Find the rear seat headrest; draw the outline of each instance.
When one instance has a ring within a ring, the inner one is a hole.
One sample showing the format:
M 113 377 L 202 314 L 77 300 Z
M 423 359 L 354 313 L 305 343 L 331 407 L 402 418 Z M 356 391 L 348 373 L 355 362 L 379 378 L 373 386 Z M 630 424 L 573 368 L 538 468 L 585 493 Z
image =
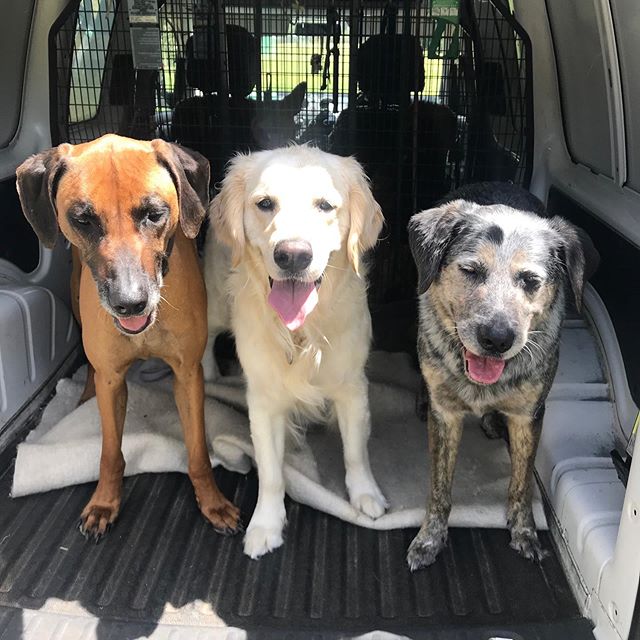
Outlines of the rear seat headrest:
M 252 92 L 256 84 L 259 71 L 259 52 L 258 43 L 254 35 L 241 26 L 227 24 L 225 28 L 227 45 L 229 78 L 229 93 L 235 97 L 246 97 Z M 193 88 L 200 89 L 204 94 L 212 93 L 217 91 L 215 55 L 215 29 L 212 27 L 194 28 L 194 34 L 188 38 L 186 49 L 186 77 L 188 85 Z
M 371 98 L 380 99 L 388 103 L 406 102 L 411 91 L 421 91 L 424 87 L 424 60 L 422 48 L 417 37 L 409 35 L 391 34 L 379 34 L 371 37 L 362 44 L 358 51 L 357 66 L 358 81 L 361 90 Z

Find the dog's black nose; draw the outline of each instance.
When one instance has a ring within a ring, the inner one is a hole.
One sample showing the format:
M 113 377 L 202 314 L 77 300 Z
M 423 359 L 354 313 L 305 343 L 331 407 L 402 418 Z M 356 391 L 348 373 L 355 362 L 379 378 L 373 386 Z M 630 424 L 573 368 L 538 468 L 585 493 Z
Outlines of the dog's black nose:
M 492 323 L 480 326 L 477 331 L 477 338 L 480 346 L 488 352 L 493 353 L 504 353 L 511 348 L 515 340 L 515 332 L 506 322 L 500 321 L 494 321 Z
M 297 273 L 302 271 L 308 267 L 312 260 L 313 256 L 312 248 L 309 242 L 302 240 L 285 240 L 277 243 L 274 249 L 274 260 L 278 267 L 284 271 L 291 273 Z
M 140 294 L 133 296 L 120 293 L 114 293 L 112 292 L 109 298 L 110 305 L 117 314 L 123 316 L 140 316 L 146 308 L 148 301 L 147 295 Z

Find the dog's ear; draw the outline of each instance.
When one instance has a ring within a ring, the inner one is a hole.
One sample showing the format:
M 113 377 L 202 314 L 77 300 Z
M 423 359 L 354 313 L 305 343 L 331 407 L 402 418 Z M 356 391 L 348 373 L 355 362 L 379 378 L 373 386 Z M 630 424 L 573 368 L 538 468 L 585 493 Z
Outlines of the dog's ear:
M 65 170 L 64 157 L 72 147 L 68 144 L 64 144 L 30 157 L 19 166 L 16 171 L 16 186 L 24 215 L 34 230 L 40 241 L 47 248 L 54 248 L 58 232 L 57 212 L 55 206 L 55 197 L 58 184 Z
M 600 263 L 600 255 L 589 235 L 580 227 L 575 227 L 579 237 L 584 255 L 585 260 L 584 275 L 584 281 L 587 282 L 594 275 L 598 268 Z
M 304 103 L 307 87 L 307 82 L 301 82 L 287 95 L 281 100 L 281 108 L 286 111 L 294 115 L 298 114 L 301 110 Z
M 207 159 L 197 152 L 173 143 L 168 143 L 159 139 L 151 141 L 159 161 L 169 172 L 174 182 L 178 196 L 180 215 L 180 224 L 185 235 L 192 239 L 196 237 L 206 216 L 206 208 L 209 202 L 210 165 Z
M 225 177 L 222 182 L 221 190 L 212 201 L 209 210 L 210 218 L 218 240 L 232 249 L 232 266 L 237 267 L 243 255 L 245 246 L 244 215 L 247 164 L 249 156 L 239 155 L 230 161 Z
M 410 249 L 417 268 L 418 276 L 418 295 L 425 293 L 436 278 L 442 266 L 445 257 L 454 240 L 458 237 L 465 224 L 465 216 L 476 206 L 469 202 L 464 200 L 454 200 L 439 207 L 423 211 L 412 216 L 408 225 L 408 236 Z
M 347 248 L 349 259 L 356 273 L 360 275 L 360 257 L 368 250 L 374 247 L 377 241 L 384 222 L 384 218 L 380 206 L 373 196 L 368 179 L 361 165 L 353 158 L 342 158 L 345 165 L 345 174 L 348 180 L 349 192 L 349 204 L 350 224 L 347 242 Z
M 583 289 L 586 282 L 595 272 L 599 264 L 600 258 L 599 253 L 587 233 L 557 215 L 550 220 L 550 224 L 560 237 L 559 258 L 572 290 L 577 310 L 581 309 Z

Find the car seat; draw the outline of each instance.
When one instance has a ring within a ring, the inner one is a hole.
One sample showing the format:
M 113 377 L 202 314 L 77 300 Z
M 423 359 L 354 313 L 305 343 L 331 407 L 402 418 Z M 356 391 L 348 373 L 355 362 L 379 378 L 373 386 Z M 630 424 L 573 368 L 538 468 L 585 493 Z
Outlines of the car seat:
M 254 145 L 251 130 L 251 122 L 255 108 L 255 101 L 246 99 L 255 87 L 259 71 L 259 50 L 256 38 L 244 28 L 236 25 L 225 25 L 228 66 L 228 96 L 221 95 L 216 72 L 214 39 L 216 34 L 213 28 L 198 29 L 187 41 L 186 52 L 186 83 L 192 89 L 199 90 L 202 95 L 188 97 L 176 104 L 172 118 L 172 138 L 181 144 L 198 151 L 211 161 L 212 181 L 222 179 L 225 164 L 235 151 L 249 151 Z
M 370 37 L 358 49 L 356 69 L 360 93 L 355 105 L 351 105 L 340 114 L 329 140 L 329 150 L 340 155 L 354 155 L 364 166 L 372 182 L 374 194 L 381 206 L 387 222 L 388 235 L 376 260 L 375 271 L 393 269 L 395 273 L 403 273 L 403 266 L 386 264 L 385 254 L 389 252 L 389 260 L 396 260 L 399 252 L 390 250 L 391 245 L 406 245 L 406 227 L 409 217 L 418 210 L 430 207 L 451 188 L 450 153 L 455 147 L 457 132 L 457 118 L 449 108 L 443 105 L 412 99 L 412 92 L 421 92 L 424 87 L 424 57 L 418 38 L 412 35 L 381 34 Z M 399 291 L 384 293 L 383 298 L 396 298 L 405 294 Z M 412 273 L 412 265 L 405 261 L 408 272 Z M 406 283 L 411 288 L 411 276 Z
M 409 35 L 382 34 L 373 36 L 363 43 L 358 52 L 357 65 L 358 83 L 361 92 L 355 106 L 347 108 L 340 114 L 330 138 L 329 150 L 340 155 L 354 154 L 364 164 L 373 183 L 375 192 L 388 220 L 401 216 L 400 227 L 414 211 L 412 188 L 416 189 L 416 208 L 427 208 L 451 188 L 448 167 L 448 154 L 455 147 L 457 124 L 455 114 L 446 106 L 423 101 L 412 101 L 411 92 L 420 92 L 424 87 L 423 51 L 417 38 Z

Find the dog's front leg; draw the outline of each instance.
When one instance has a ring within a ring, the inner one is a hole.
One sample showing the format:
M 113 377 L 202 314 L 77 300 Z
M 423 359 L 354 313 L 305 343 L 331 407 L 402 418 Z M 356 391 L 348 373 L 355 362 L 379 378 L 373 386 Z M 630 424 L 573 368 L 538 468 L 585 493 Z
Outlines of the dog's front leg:
M 93 495 L 81 514 L 79 527 L 82 534 L 98 542 L 117 517 L 120 508 L 122 481 L 125 465 L 121 447 L 127 400 L 127 388 L 125 380 L 126 370 L 117 372 L 100 370 L 95 371 L 95 386 L 98 406 L 101 420 L 102 444 L 98 485 Z
M 462 431 L 464 413 L 442 413 L 430 406 L 428 412 L 428 432 L 431 461 L 431 495 L 425 519 L 418 533 L 410 545 L 407 554 L 407 562 L 412 571 L 432 564 L 446 543 L 448 532 L 448 520 L 451 508 L 451 491 L 456 459 Z
M 372 518 L 378 518 L 384 513 L 388 505 L 374 478 L 370 466 L 368 451 L 368 442 L 371 429 L 367 382 L 364 378 L 351 385 L 345 385 L 333 396 L 343 445 L 343 451 L 346 474 L 345 481 L 351 504 L 357 509 Z
M 511 534 L 511 546 L 523 556 L 531 560 L 542 560 L 546 554 L 542 549 L 537 534 L 532 509 L 533 471 L 535 456 L 540 436 L 544 410 L 539 410 L 535 417 L 516 415 L 507 415 L 507 422 L 512 470 L 508 499 L 508 524 Z
M 202 367 L 199 362 L 189 362 L 187 363 L 170 363 L 174 371 L 174 394 L 183 429 L 188 458 L 188 473 L 194 489 L 199 507 L 203 515 L 219 533 L 227 534 L 236 532 L 239 524 L 239 509 L 225 498 L 215 482 L 211 466 L 205 434 L 204 419 L 204 387 Z
M 282 533 L 286 520 L 286 513 L 284 503 L 284 481 L 283 472 L 285 439 L 287 425 L 285 413 L 275 413 L 254 399 L 250 390 L 248 396 L 248 404 L 251 436 L 254 448 L 259 480 L 258 500 L 254 513 L 248 526 L 244 542 L 244 553 L 255 559 L 282 545 L 283 541 Z

